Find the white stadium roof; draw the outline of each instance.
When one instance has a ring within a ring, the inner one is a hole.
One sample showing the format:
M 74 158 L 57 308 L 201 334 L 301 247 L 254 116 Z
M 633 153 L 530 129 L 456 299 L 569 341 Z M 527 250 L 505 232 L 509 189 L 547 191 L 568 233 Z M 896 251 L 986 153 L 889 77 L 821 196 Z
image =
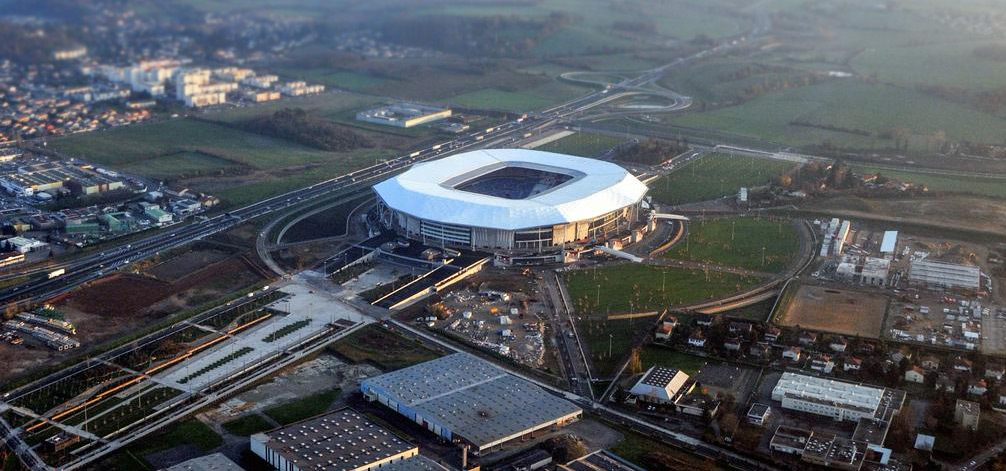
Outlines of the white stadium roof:
M 590 219 L 641 201 L 648 188 L 621 166 L 599 160 L 525 149 L 486 149 L 462 153 L 434 161 L 417 164 L 404 173 L 373 186 L 375 190 L 389 207 L 418 218 L 458 225 L 511 230 L 567 223 Z M 505 167 L 521 167 L 569 175 L 572 179 L 556 187 L 525 199 L 509 199 L 456 189 L 452 186 Z

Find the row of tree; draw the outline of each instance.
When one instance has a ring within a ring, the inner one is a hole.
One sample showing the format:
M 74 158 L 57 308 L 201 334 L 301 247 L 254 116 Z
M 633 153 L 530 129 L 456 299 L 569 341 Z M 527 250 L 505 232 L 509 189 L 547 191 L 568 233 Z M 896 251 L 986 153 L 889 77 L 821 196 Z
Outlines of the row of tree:
M 310 114 L 300 108 L 286 108 L 269 115 L 255 118 L 245 123 L 243 127 L 250 132 L 289 140 L 307 146 L 327 151 L 342 152 L 360 148 L 366 148 L 373 147 L 373 143 L 365 137 L 345 127 L 337 125 L 325 119 Z

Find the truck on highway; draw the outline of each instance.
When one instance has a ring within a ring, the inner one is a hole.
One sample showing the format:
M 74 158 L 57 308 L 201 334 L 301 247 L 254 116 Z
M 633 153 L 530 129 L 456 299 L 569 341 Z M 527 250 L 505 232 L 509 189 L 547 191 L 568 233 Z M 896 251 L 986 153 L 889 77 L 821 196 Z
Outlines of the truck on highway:
M 421 151 L 417 151 L 410 154 L 409 157 L 412 158 L 416 157 L 420 155 Z
M 431 147 L 432 150 L 439 150 L 441 148 L 441 144 L 437 144 Z
M 489 133 L 493 132 L 496 128 L 494 127 L 490 127 L 485 130 L 485 133 Z
M 55 270 L 48 273 L 48 279 L 53 279 L 58 277 L 64 275 L 66 271 L 64 267 L 59 269 Z

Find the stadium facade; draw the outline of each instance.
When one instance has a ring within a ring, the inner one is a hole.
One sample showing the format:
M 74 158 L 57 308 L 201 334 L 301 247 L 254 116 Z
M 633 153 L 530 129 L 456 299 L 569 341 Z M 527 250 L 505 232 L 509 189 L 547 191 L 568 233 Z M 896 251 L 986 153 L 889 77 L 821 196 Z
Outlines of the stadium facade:
M 430 245 L 493 252 L 499 260 L 524 262 L 560 260 L 565 252 L 601 243 L 612 237 L 628 234 L 642 223 L 641 211 L 647 187 L 625 169 L 613 163 L 561 154 L 521 149 L 488 149 L 468 152 L 417 165 L 404 173 L 374 186 L 382 224 L 403 236 Z

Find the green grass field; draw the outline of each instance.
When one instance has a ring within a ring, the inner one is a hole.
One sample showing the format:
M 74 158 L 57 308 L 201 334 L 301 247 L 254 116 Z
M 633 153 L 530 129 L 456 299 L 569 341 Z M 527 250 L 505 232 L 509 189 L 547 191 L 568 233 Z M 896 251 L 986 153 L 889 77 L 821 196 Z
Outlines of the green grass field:
M 252 413 L 227 422 L 221 425 L 230 433 L 241 436 L 249 436 L 256 433 L 268 430 L 273 428 L 272 424 L 257 413 Z
M 538 147 L 534 150 L 560 153 L 586 157 L 596 157 L 608 150 L 624 142 L 624 139 L 604 135 L 596 134 L 576 133 Z
M 695 376 L 707 360 L 704 358 L 677 351 L 666 347 L 651 345 L 647 345 L 640 352 L 640 362 L 644 371 L 653 366 L 658 366 L 678 369 L 684 372 L 690 376 Z
M 974 54 L 975 49 L 984 46 L 1002 46 L 1004 42 L 982 41 L 954 41 L 956 42 L 921 44 L 887 44 L 867 49 L 855 56 L 851 62 L 852 68 L 862 75 L 875 75 L 880 81 L 909 85 L 919 84 L 945 86 L 977 91 L 999 89 L 1006 86 L 1006 63 L 982 58 Z
M 814 85 L 770 93 L 736 106 L 682 115 L 670 120 L 671 124 L 688 127 L 713 129 L 792 146 L 818 145 L 827 142 L 840 146 L 855 148 L 886 148 L 893 145 L 892 140 L 879 136 L 897 127 L 908 128 L 917 138 L 910 143 L 912 150 L 928 150 L 926 137 L 942 130 L 950 140 L 1001 143 L 1006 132 L 1006 121 L 1002 118 L 909 89 L 887 85 L 867 83 L 851 79 L 837 79 Z M 872 135 L 865 135 L 806 126 L 795 125 L 796 122 L 861 131 Z
M 799 249 L 799 240 L 797 232 L 790 221 L 761 219 L 741 217 L 706 220 L 694 220 L 689 223 L 687 239 L 679 243 L 663 255 L 668 258 L 702 262 L 766 272 L 782 272 L 792 261 Z
M 376 325 L 369 325 L 329 345 L 327 349 L 355 363 L 368 362 L 385 371 L 395 370 L 437 358 L 441 355 L 414 341 Z
M 203 181 L 190 185 L 194 189 L 218 196 L 229 206 L 241 206 L 292 190 L 304 187 L 377 163 L 378 159 L 394 157 L 395 153 L 391 151 L 368 149 L 368 150 L 348 155 L 344 159 L 311 167 L 293 172 L 282 172 L 277 175 L 262 175 L 246 181 L 233 182 L 225 180 L 215 180 Z
M 229 173 L 248 169 L 242 164 L 198 152 L 184 151 L 178 153 L 152 157 L 148 159 L 135 161 L 115 167 L 120 171 L 162 180 Z
M 790 162 L 743 156 L 731 156 L 723 154 L 709 154 L 651 183 L 650 195 L 657 201 L 670 204 L 678 204 L 715 199 L 724 196 L 736 194 L 740 187 L 752 187 L 766 184 L 797 165 Z
M 582 315 L 596 318 L 619 313 L 661 310 L 673 305 L 691 304 L 745 290 L 758 284 L 760 279 L 731 274 L 697 271 L 630 263 L 625 263 L 594 269 L 576 270 L 567 275 L 568 290 L 576 311 Z
M 341 392 L 338 388 L 327 391 L 303 397 L 265 410 L 264 413 L 281 425 L 287 425 L 322 413 L 328 410 L 332 403 L 340 397 Z
M 81 157 L 92 162 L 113 167 L 133 164 L 140 168 L 140 163 L 153 158 L 185 152 L 198 152 L 216 157 L 223 160 L 257 169 L 268 169 L 329 160 L 334 156 L 330 153 L 309 148 L 290 142 L 250 133 L 218 124 L 188 119 L 171 119 L 165 121 L 119 128 L 102 132 L 87 133 L 74 135 L 52 141 L 50 147 L 69 155 Z
M 496 88 L 484 88 L 444 98 L 442 100 L 456 106 L 471 108 L 517 112 L 530 112 L 573 99 L 588 92 L 587 88 L 553 80 L 543 84 L 520 91 L 513 91 Z

